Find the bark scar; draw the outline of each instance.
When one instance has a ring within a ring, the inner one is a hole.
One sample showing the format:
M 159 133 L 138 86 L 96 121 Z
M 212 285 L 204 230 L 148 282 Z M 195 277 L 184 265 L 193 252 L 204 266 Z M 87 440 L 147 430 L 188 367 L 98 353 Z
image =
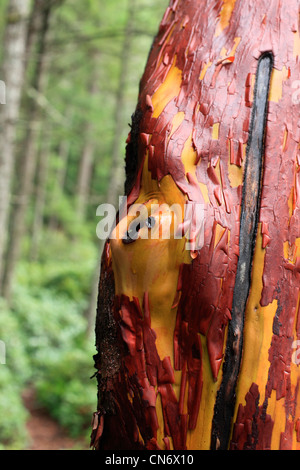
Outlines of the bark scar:
M 247 147 L 242 200 L 239 245 L 239 256 L 233 297 L 232 312 L 232 319 L 229 324 L 227 341 L 223 369 L 223 379 L 217 395 L 212 425 L 211 444 L 211 449 L 227 450 L 229 444 L 231 427 L 235 404 L 235 390 L 241 363 L 243 343 L 244 316 L 251 283 L 252 262 L 256 237 L 262 181 L 265 135 L 270 80 L 273 64 L 273 53 L 265 53 L 259 58 L 257 70 L 254 99 Z

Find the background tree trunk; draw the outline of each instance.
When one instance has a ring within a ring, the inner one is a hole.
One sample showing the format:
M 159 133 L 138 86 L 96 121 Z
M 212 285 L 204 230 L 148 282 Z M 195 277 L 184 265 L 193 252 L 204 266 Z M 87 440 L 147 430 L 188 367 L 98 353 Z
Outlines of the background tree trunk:
M 72 129 L 74 113 L 74 109 L 71 107 L 66 111 L 65 120 L 66 124 L 65 128 L 65 132 L 58 146 L 58 151 L 59 165 L 55 172 L 54 182 L 53 183 L 54 187 L 51 193 L 47 196 L 49 206 L 52 206 L 57 195 L 63 195 L 65 191 L 65 186 L 68 169 L 68 162 L 70 154 L 71 148 L 71 139 L 70 130 Z M 49 219 L 47 225 L 50 230 L 57 230 L 58 222 L 55 214 L 52 214 Z
M 114 137 L 112 145 L 111 158 L 111 171 L 110 182 L 107 195 L 107 203 L 116 204 L 118 200 L 118 196 L 123 194 L 124 171 L 123 164 L 123 160 L 120 156 L 120 136 L 122 135 L 123 127 L 123 115 L 125 91 L 129 68 L 129 60 L 131 53 L 133 33 L 135 22 L 135 0 L 128 0 L 128 16 L 121 56 L 119 82 L 116 95 L 115 116 L 114 123 L 115 121 Z
M 95 148 L 95 141 L 93 133 L 94 131 L 94 125 L 90 119 L 86 124 L 84 135 L 85 140 L 79 167 L 77 186 L 77 218 L 82 221 L 85 219 L 85 214 L 89 196 L 93 165 Z M 92 60 L 94 69 L 91 83 L 89 89 L 89 93 L 91 101 L 94 101 L 99 92 L 100 70 L 100 53 L 97 51 L 92 54 Z
M 32 228 L 32 234 L 30 252 L 30 260 L 35 262 L 38 258 L 40 241 L 43 227 L 43 215 L 46 198 L 48 169 L 51 149 L 51 128 L 46 128 L 41 134 L 41 138 L 39 152 L 39 159 L 37 173 L 37 179 L 35 193 L 35 200 L 33 221 Z
M 32 183 L 36 165 L 37 137 L 40 131 L 39 112 L 39 108 L 35 99 L 29 98 L 27 105 L 28 112 L 27 117 L 29 125 L 21 149 L 20 170 L 19 177 L 20 181 L 17 185 L 17 198 L 11 216 L 11 234 L 8 246 L 6 262 L 3 279 L 2 292 L 4 297 L 9 301 L 15 268 L 20 252 L 22 239 L 25 229 L 26 212 L 32 188 Z M 37 55 L 35 68 L 32 77 L 32 88 L 39 93 L 43 90 L 44 71 L 46 55 L 46 41 L 52 7 L 51 3 L 44 4 L 41 0 L 35 0 L 34 7 L 35 15 L 41 15 L 40 30 L 36 32 L 36 36 L 35 41 L 37 46 L 36 53 Z
M 7 22 L 5 35 L 3 67 L 0 75 L 6 86 L 6 104 L 0 106 L 0 289 L 3 269 L 3 261 L 8 229 L 8 222 L 9 208 L 11 197 L 12 173 L 15 157 L 15 142 L 17 130 L 17 126 L 20 110 L 21 94 L 24 80 L 25 66 L 24 58 L 26 49 L 27 27 L 27 19 L 29 14 L 30 0 L 10 0 L 7 15 Z

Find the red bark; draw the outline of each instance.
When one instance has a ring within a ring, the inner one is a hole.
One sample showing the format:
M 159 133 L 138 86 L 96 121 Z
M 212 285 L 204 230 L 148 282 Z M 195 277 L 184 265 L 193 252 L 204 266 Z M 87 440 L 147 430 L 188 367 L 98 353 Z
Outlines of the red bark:
M 280 448 L 291 448 L 297 401 L 295 389 L 291 387 L 292 342 L 300 335 L 297 313 L 299 290 L 299 258 L 287 259 L 284 252 L 285 243 L 293 247 L 299 237 L 299 103 L 292 97 L 299 77 L 299 5 L 297 1 L 283 2 L 278 0 L 182 1 L 170 1 L 155 40 L 141 81 L 139 99 L 127 148 L 127 184 L 129 204 L 135 201 L 140 191 L 141 171 L 147 154 L 152 178 L 159 181 L 169 174 L 188 200 L 206 205 L 204 243 L 191 264 L 183 264 L 179 280 L 181 294 L 174 337 L 174 368 L 182 371 L 179 403 L 172 389 L 173 379 L 169 364 L 159 358 L 155 344 L 155 334 L 151 329 L 149 308 L 143 319 L 139 306 L 124 296 L 115 312 L 115 321 L 119 328 L 123 344 L 128 348 L 121 360 L 119 380 L 112 388 L 115 402 L 123 395 L 122 407 L 118 411 L 122 422 L 133 423 L 128 439 L 131 445 L 157 449 L 156 439 L 157 425 L 152 387 L 157 386 L 162 402 L 166 442 L 171 436 L 175 449 L 185 449 L 187 432 L 196 426 L 203 384 L 202 351 L 199 334 L 205 336 L 212 375 L 217 380 L 224 359 L 225 331 L 232 318 L 232 309 L 239 256 L 243 180 L 234 182 L 231 171 L 244 168 L 246 155 L 244 149 L 248 142 L 254 96 L 253 89 L 259 58 L 265 53 L 272 53 L 274 61 L 267 116 L 259 215 L 264 253 L 263 284 L 260 306 L 265 307 L 276 301 L 278 306 L 273 322 L 273 337 L 269 348 L 268 380 L 264 391 L 253 383 L 246 398 L 246 405 L 236 404 L 239 408 L 231 440 L 231 448 L 269 449 L 271 445 L 273 418 L 266 412 L 273 390 L 277 400 L 286 399 L 286 431 L 281 435 Z M 160 114 L 154 116 L 153 98 L 174 66 L 182 73 L 179 90 L 166 102 Z M 186 171 L 182 158 L 184 146 L 190 136 L 196 155 L 195 174 Z M 179 113 L 184 113 L 184 119 L 171 135 L 173 118 Z M 188 390 L 187 414 L 183 414 L 183 398 L 186 385 Z M 109 448 L 116 436 L 106 434 L 104 448 Z M 134 390 L 134 405 L 124 398 L 128 390 Z M 143 439 L 138 443 L 133 422 L 139 429 Z M 258 405 L 261 392 L 266 392 L 264 404 Z M 228 17 L 224 16 L 224 5 L 232 8 Z M 213 136 L 214 124 L 219 129 L 217 138 Z M 105 420 L 115 422 L 119 421 L 116 415 Z M 218 238 L 217 229 L 221 226 L 224 233 Z M 120 322 L 119 309 L 125 312 Z

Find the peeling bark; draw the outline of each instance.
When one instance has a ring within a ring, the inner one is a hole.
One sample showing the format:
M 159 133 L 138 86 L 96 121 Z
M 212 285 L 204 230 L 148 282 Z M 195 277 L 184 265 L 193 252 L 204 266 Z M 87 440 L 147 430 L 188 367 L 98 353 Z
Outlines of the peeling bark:
M 99 389 L 100 403 L 108 390 L 113 407 L 106 409 L 99 405 L 99 425 L 95 426 L 93 444 L 96 449 L 115 449 L 116 437 L 126 448 L 161 449 L 299 449 L 300 383 L 299 365 L 294 358 L 294 345 L 300 334 L 299 309 L 299 249 L 300 245 L 299 206 L 299 103 L 295 98 L 295 85 L 299 77 L 300 35 L 298 2 L 236 0 L 212 1 L 170 1 L 155 39 L 141 81 L 138 101 L 126 153 L 128 212 L 133 202 L 148 207 L 153 200 L 170 204 L 202 204 L 205 212 L 203 246 L 198 249 L 185 250 L 179 240 L 143 239 L 144 225 L 140 224 L 138 238 L 128 245 L 121 240 L 128 233 L 130 223 L 120 218 L 117 227 L 122 236 L 108 241 L 105 250 L 106 261 L 101 277 L 109 270 L 114 275 L 114 291 L 110 296 L 119 349 L 118 369 L 105 388 Z M 173 223 L 178 229 L 188 222 L 195 228 L 196 212 L 192 210 L 189 217 Z M 106 315 L 101 302 L 107 288 L 101 284 L 97 322 Z M 100 378 L 106 369 L 100 361 L 96 365 Z M 98 337 L 97 346 L 100 352 L 102 340 Z

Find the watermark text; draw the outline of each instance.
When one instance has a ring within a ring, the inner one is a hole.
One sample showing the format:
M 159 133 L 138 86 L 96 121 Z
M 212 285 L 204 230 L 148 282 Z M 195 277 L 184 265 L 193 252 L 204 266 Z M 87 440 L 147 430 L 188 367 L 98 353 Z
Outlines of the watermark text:
M 127 206 L 127 197 L 120 197 L 118 215 L 114 206 L 110 204 L 102 204 L 97 207 L 96 215 L 102 218 L 97 225 L 96 232 L 98 238 L 102 240 L 111 239 L 121 239 L 126 243 L 130 243 L 139 239 L 144 240 L 161 240 L 180 239 L 185 238 L 186 242 L 186 249 L 192 251 L 202 249 L 204 242 L 204 219 L 205 209 L 204 204 L 196 203 L 189 201 L 183 207 L 179 204 L 174 204 L 170 206 L 165 203 L 138 203 Z M 119 222 L 116 223 L 117 217 Z

